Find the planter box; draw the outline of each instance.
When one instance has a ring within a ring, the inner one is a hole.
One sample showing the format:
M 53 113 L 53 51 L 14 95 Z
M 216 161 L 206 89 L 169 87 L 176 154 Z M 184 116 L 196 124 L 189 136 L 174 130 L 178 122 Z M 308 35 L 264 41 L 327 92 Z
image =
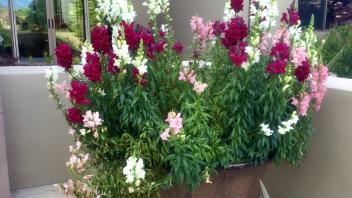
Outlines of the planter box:
M 269 163 L 256 167 L 248 166 L 236 167 L 228 169 L 219 169 L 215 175 L 211 178 L 212 184 L 208 184 L 204 183 L 192 192 L 190 192 L 184 187 L 177 186 L 167 190 L 161 191 L 161 197 L 164 198 L 259 198 L 261 191 L 259 179 L 263 178 L 265 171 L 269 164 Z

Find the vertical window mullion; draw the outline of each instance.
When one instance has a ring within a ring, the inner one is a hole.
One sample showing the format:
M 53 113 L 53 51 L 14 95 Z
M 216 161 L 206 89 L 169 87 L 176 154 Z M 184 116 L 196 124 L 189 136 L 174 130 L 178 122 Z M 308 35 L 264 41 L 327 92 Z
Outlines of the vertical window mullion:
M 84 10 L 84 23 L 85 37 L 86 41 L 91 41 L 90 33 L 90 29 L 89 12 L 89 5 L 88 0 L 83 0 Z
M 8 0 L 9 10 L 10 21 L 11 25 L 10 24 L 11 28 L 12 46 L 12 50 L 13 56 L 18 62 L 19 57 L 19 53 L 18 40 L 16 24 L 16 17 L 14 7 L 14 0 Z

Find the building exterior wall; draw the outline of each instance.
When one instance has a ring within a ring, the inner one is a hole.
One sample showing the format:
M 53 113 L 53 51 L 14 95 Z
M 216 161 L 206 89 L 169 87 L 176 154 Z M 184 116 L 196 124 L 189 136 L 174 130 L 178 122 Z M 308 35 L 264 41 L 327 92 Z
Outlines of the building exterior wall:
M 351 169 L 352 165 L 352 156 L 351 154 L 352 146 L 351 142 L 352 138 L 352 91 L 352 80 L 349 80 L 348 85 L 351 91 L 345 91 L 334 89 L 329 89 L 328 94 L 321 111 L 314 116 L 314 126 L 315 130 L 308 155 L 300 167 L 296 168 L 283 165 L 279 167 L 273 166 L 269 169 L 264 180 L 266 186 L 272 198 L 338 198 L 351 197 L 352 175 Z

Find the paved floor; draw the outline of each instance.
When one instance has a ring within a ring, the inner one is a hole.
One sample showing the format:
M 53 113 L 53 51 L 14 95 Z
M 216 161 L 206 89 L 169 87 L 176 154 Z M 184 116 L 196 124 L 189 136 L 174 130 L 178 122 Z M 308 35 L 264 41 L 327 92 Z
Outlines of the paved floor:
M 43 186 L 32 188 L 28 188 L 16 190 L 13 190 L 11 193 L 11 198 L 67 198 L 59 192 L 53 185 L 46 185 L 48 186 Z

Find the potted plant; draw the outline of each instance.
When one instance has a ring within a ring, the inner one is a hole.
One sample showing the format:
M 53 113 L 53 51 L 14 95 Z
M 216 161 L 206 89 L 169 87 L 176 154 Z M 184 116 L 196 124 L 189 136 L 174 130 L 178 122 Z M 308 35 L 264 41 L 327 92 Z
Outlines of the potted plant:
M 134 24 L 135 13 L 130 0 L 100 1 L 97 8 L 101 23 L 92 29 L 92 42 L 84 45 L 82 51 L 83 71 L 72 66 L 72 50 L 68 44 L 60 44 L 56 51 L 58 65 L 63 67 L 70 80 L 69 86 L 66 82 L 57 84 L 57 75 L 52 68 L 47 74 L 50 97 L 54 99 L 71 127 L 69 132 L 77 143 L 69 148 L 71 156 L 66 165 L 72 173 L 73 179 L 58 185 L 66 195 L 79 197 L 256 197 L 260 189 L 258 177 L 263 176 L 264 164 L 270 160 L 276 163 L 287 162 L 292 165 L 298 165 L 304 157 L 310 140 L 312 111 L 319 110 L 326 91 L 325 83 L 328 75 L 328 69 L 320 63 L 319 46 L 311 26 L 303 31 L 299 25 L 298 13 L 293 5 L 282 16 L 278 30 L 271 34 L 278 13 L 275 1 L 252 1 L 250 8 L 250 25 L 246 24 L 238 14 L 243 8 L 243 0 L 233 0 L 226 4 L 224 21 L 205 22 L 199 17 L 193 17 L 190 22 L 194 33 L 193 54 L 191 60 L 184 62 L 181 56 L 184 46 L 174 39 L 174 34 L 170 25 L 169 4 L 168 0 L 149 0 L 144 3 L 151 18 L 148 28 Z M 157 16 L 164 17 L 165 24 L 160 27 L 157 23 Z M 71 104 L 68 108 L 61 100 L 63 94 Z M 239 164 L 244 164 L 242 169 L 236 168 Z

